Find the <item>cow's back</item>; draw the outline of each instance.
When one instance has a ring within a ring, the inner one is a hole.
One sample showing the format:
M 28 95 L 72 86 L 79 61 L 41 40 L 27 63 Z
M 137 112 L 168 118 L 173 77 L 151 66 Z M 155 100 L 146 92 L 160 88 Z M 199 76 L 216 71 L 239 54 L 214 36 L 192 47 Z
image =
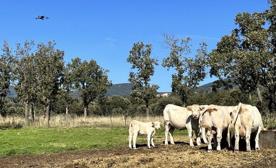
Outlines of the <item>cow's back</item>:
M 168 104 L 165 108 L 163 112 L 164 121 L 167 122 L 169 122 L 173 127 L 178 128 L 180 129 L 185 127 L 188 119 L 191 117 L 192 112 L 187 110 L 185 107 L 183 107 L 171 104 Z

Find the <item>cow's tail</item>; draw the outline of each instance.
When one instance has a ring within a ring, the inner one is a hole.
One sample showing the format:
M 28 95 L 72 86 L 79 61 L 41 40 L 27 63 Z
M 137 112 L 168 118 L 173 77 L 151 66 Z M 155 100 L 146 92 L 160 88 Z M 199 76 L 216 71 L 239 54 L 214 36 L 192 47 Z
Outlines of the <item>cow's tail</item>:
M 242 103 L 239 103 L 237 108 L 236 111 L 235 115 L 233 119 L 233 122 L 232 122 L 234 126 L 236 123 L 241 109 Z

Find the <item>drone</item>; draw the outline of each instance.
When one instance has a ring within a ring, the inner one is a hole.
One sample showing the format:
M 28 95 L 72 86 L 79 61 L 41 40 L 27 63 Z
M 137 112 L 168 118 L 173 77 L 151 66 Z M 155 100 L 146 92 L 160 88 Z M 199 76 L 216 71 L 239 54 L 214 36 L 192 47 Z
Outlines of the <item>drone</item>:
M 49 19 L 49 17 L 41 15 L 42 16 L 38 16 L 34 19 L 39 20 L 44 20 Z

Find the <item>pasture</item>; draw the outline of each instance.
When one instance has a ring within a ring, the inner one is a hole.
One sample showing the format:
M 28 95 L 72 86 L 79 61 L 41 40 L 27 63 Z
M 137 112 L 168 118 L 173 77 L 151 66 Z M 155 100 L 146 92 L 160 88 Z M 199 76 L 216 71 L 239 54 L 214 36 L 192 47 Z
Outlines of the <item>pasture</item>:
M 244 152 L 235 152 L 224 149 L 220 152 L 214 151 L 208 154 L 206 145 L 196 146 L 192 148 L 188 145 L 187 130 L 177 130 L 174 134 L 176 145 L 165 146 L 163 143 L 164 139 L 164 132 L 163 128 L 157 131 L 155 139 L 156 148 L 151 149 L 147 149 L 145 137 L 138 137 L 137 145 L 138 149 L 134 150 L 128 149 L 128 128 L 119 125 L 119 119 L 114 118 L 112 127 L 106 125 L 109 120 L 104 123 L 102 118 L 102 125 L 94 126 L 59 127 L 47 128 L 30 126 L 19 129 L 6 129 L 0 131 L 0 167 L 79 167 L 258 167 L 275 167 L 276 163 L 276 149 L 261 149 L 260 151 Z M 86 124 L 93 120 L 91 118 L 87 120 Z M 118 121 L 116 126 L 115 121 Z

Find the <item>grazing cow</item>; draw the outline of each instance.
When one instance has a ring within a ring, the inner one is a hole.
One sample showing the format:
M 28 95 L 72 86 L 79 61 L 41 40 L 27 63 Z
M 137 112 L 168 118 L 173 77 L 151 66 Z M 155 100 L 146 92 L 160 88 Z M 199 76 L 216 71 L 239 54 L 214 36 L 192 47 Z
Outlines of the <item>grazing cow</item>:
M 154 148 L 155 146 L 153 141 L 153 137 L 155 133 L 155 129 L 159 129 L 160 127 L 160 123 L 159 121 L 153 122 L 144 122 L 133 120 L 130 122 L 129 129 L 129 147 L 131 150 L 133 146 L 133 149 L 136 149 L 136 140 L 138 135 L 147 135 L 147 144 L 148 148 L 151 148 L 151 144 Z M 133 145 L 132 147 L 131 141 L 133 141 Z
M 192 111 L 192 117 L 197 120 L 199 121 L 199 118 L 205 110 L 209 105 L 191 105 L 193 106 L 188 106 L 186 107 Z M 204 127 L 200 127 L 201 138 L 202 138 L 204 143 L 207 144 L 208 142 L 206 138 L 206 131 Z
M 170 139 L 171 144 L 174 144 L 173 136 L 172 135 L 174 130 L 177 129 L 182 129 L 187 128 L 188 132 L 188 135 L 190 139 L 190 146 L 194 146 L 192 136 L 193 131 L 195 132 L 197 139 L 197 145 L 200 145 L 200 133 L 198 119 L 194 119 L 192 116 L 192 111 L 200 107 L 199 105 L 195 105 L 189 106 L 187 108 L 171 104 L 167 104 L 163 112 L 164 121 L 165 127 L 165 145 L 168 145 L 168 134 Z
M 213 136 L 213 132 L 217 133 L 216 134 L 217 150 L 221 150 L 221 143 L 223 132 L 227 132 L 227 137 L 228 147 L 230 147 L 230 136 L 229 127 L 231 123 L 231 118 L 230 114 L 237 109 L 237 106 L 223 106 L 213 105 L 209 105 L 199 117 L 199 124 L 201 128 L 205 128 L 206 130 L 206 135 L 208 143 L 208 151 L 212 151 L 212 146 L 211 144 Z
M 239 142 L 240 136 L 245 137 L 246 141 L 246 150 L 249 151 L 251 150 L 250 141 L 251 133 L 255 132 L 256 133 L 255 142 L 255 149 L 258 150 L 260 149 L 259 144 L 259 135 L 261 131 L 263 128 L 263 124 L 261 115 L 257 107 L 245 104 L 239 103 L 237 110 L 231 113 L 231 115 L 232 121 L 230 126 L 234 128 L 235 142 L 234 150 L 239 150 Z

